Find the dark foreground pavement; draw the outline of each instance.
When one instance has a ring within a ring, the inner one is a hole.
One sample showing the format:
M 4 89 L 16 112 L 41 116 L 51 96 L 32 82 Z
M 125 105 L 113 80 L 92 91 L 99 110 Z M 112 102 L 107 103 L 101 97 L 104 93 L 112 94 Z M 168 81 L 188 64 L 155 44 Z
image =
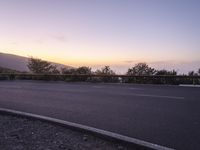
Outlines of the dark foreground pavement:
M 92 136 L 92 135 L 70 130 L 61 126 L 55 126 L 55 124 L 44 122 L 38 120 L 34 120 L 21 117 L 16 117 L 8 115 L 0 115 L 0 149 L 3 150 L 121 150 L 119 149 L 128 150 L 137 150 L 130 147 L 126 147 L 114 142 L 108 141 Z
M 181 150 L 200 150 L 200 88 L 154 85 L 141 85 L 119 84 L 103 84 L 81 83 L 48 82 L 29 81 L 0 81 L 0 107 L 33 113 L 65 120 L 117 133 L 131 137 L 136 138 L 157 144 Z

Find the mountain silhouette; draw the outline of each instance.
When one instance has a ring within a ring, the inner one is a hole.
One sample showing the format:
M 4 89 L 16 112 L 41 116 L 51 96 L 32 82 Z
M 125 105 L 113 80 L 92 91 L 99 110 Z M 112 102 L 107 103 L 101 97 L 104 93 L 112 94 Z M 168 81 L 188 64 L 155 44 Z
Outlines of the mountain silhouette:
M 11 69 L 19 71 L 23 71 L 21 72 L 26 71 L 24 72 L 28 71 L 29 71 L 29 70 L 27 66 L 28 61 L 28 57 L 25 57 L 12 54 L 2 53 L 0 51 L 0 67 L 8 68 Z M 58 68 L 59 69 L 64 67 L 69 68 L 73 68 L 73 67 L 57 63 L 51 62 L 53 64 L 57 66 Z

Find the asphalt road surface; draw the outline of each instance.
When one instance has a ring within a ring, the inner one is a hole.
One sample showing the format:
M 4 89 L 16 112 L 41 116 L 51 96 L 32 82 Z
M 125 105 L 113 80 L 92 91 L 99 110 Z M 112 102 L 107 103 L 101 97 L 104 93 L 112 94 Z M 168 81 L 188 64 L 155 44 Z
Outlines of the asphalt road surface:
M 76 83 L 54 82 L 26 81 L 0 81 L 0 107 L 42 115 L 52 117 L 77 123 L 117 133 L 172 148 L 183 150 L 200 150 L 200 88 L 174 86 L 152 85 L 115 84 L 89 83 Z

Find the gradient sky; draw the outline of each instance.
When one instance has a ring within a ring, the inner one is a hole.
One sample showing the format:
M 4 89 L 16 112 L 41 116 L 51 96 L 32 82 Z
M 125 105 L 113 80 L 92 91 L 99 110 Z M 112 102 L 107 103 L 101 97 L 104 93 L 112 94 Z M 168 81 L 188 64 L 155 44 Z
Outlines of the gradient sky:
M 146 62 L 158 68 L 173 68 L 183 72 L 200 67 L 200 0 L 0 0 L 0 52 L 15 54 L 23 56 L 31 56 L 74 66 L 80 66 L 85 65 L 97 68 L 104 65 L 110 65 L 116 72 L 122 72 L 133 65 L 138 62 Z

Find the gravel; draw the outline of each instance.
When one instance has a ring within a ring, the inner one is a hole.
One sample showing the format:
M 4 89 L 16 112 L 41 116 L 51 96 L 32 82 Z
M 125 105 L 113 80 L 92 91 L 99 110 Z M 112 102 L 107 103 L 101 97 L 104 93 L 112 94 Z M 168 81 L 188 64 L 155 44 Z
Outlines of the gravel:
M 55 125 L 50 123 L 44 122 L 37 120 L 28 119 L 26 118 L 7 115 L 0 115 L 0 150 L 133 150 L 133 148 L 127 147 L 121 144 L 109 141 L 84 133 L 71 130 L 64 127 Z

